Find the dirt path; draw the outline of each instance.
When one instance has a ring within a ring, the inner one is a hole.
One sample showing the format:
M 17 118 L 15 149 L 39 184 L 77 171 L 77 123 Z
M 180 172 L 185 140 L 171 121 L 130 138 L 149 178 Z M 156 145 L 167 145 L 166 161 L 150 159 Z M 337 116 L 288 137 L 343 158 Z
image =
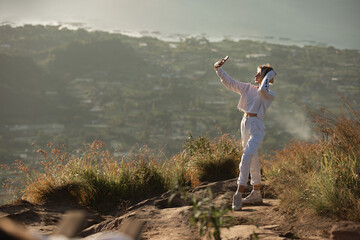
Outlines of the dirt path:
M 300 218 L 279 212 L 279 200 L 273 199 L 266 194 L 262 205 L 254 206 L 244 206 L 242 211 L 233 212 L 233 211 L 228 212 L 228 216 L 231 216 L 233 220 L 229 223 L 227 228 L 221 228 L 221 235 L 222 239 L 238 240 L 243 239 L 299 239 L 327 239 L 329 236 L 329 231 L 334 221 L 306 215 Z M 145 223 L 140 239 L 173 240 L 202 239 L 197 228 L 190 225 L 189 220 L 192 208 L 180 198 L 176 198 L 172 206 L 167 205 L 170 194 L 168 193 L 161 196 L 148 199 L 129 208 L 126 213 L 118 217 L 110 216 L 102 216 L 93 212 L 89 212 L 87 220 L 87 227 L 81 234 L 82 237 L 86 237 L 96 233 L 108 231 L 117 231 L 127 220 L 134 219 L 146 222 Z M 6 216 L 25 224 L 29 227 L 45 234 L 49 234 L 56 231 L 58 222 L 64 215 L 67 210 L 83 208 L 74 203 L 70 204 L 68 199 L 66 204 L 49 204 L 41 206 L 31 204 L 26 202 L 22 202 L 17 205 L 9 205 L 0 207 L 0 216 Z M 218 206 L 223 205 L 231 206 L 232 196 L 236 188 L 236 180 L 229 180 L 206 184 L 196 188 L 189 192 L 189 197 L 194 196 L 200 199 L 206 189 L 211 188 L 213 195 L 213 203 Z
M 298 239 L 299 235 L 302 239 L 327 239 L 332 223 L 327 219 L 317 219 L 313 217 L 309 219 L 303 218 L 301 222 L 295 221 L 292 217 L 282 213 L 279 210 L 279 200 L 268 197 L 271 195 L 265 195 L 263 204 L 256 206 L 244 206 L 242 211 L 230 211 L 227 215 L 232 217 L 233 221 L 226 228 L 221 228 L 221 235 L 222 239 L 236 240 L 245 239 L 283 239 Z M 176 204 L 181 206 L 168 207 L 167 205 L 169 194 L 165 194 L 160 197 L 146 200 L 130 208 L 128 213 L 118 218 L 117 221 L 123 221 L 127 219 L 135 219 L 142 220 L 146 222 L 140 239 L 180 240 L 181 239 L 201 239 L 198 229 L 189 225 L 189 217 L 193 207 L 184 205 L 179 199 Z M 217 206 L 225 205 L 230 206 L 232 201 L 232 196 L 236 188 L 236 180 L 228 180 L 203 185 L 194 189 L 189 193 L 189 197 L 196 196 L 199 200 L 208 188 L 212 189 L 213 197 L 213 203 Z M 115 223 L 108 222 L 92 226 L 84 232 L 87 235 L 99 231 L 112 230 L 117 228 Z M 314 220 L 317 222 L 310 222 Z M 115 226 L 114 228 L 108 226 Z

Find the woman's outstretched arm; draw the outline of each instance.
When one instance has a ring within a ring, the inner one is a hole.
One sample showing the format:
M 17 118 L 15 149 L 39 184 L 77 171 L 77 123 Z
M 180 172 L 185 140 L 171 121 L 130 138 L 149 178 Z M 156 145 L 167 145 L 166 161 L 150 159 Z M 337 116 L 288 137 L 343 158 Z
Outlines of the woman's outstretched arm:
M 221 80 L 221 81 L 225 87 L 226 87 L 230 90 L 239 94 L 243 94 L 244 92 L 250 84 L 248 83 L 243 83 L 235 80 L 226 73 L 221 67 L 225 62 L 227 60 L 221 59 L 214 64 L 214 69 Z

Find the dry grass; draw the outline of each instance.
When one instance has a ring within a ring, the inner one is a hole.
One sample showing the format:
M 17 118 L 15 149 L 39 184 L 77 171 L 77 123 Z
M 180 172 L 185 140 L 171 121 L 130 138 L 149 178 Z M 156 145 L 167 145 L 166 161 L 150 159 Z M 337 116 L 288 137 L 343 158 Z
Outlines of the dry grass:
M 352 118 L 345 117 L 343 113 L 339 115 L 335 115 L 325 110 L 320 114 L 313 113 L 315 123 L 322 139 L 314 143 L 294 142 L 290 144 L 272 158 L 272 164 L 266 171 L 266 175 L 271 185 L 281 200 L 283 209 L 290 210 L 300 210 L 303 208 L 310 208 L 320 214 L 330 216 L 335 216 L 341 219 L 360 220 L 360 126 L 358 114 L 351 109 Z
M 238 164 L 240 160 L 240 153 L 235 142 L 226 135 L 211 142 L 206 138 L 199 137 L 197 140 L 189 139 L 184 146 L 184 150 L 169 160 L 164 158 L 164 154 L 160 151 L 151 151 L 145 147 L 140 148 L 137 152 L 133 151 L 127 156 L 117 160 L 106 148 L 104 143 L 96 141 L 74 153 L 67 153 L 62 146 L 55 146 L 49 143 L 46 149 L 38 149 L 37 152 L 41 155 L 40 168 L 36 169 L 31 169 L 24 164 L 18 161 L 12 166 L 6 168 L 15 170 L 18 174 L 17 185 L 26 186 L 21 191 L 22 198 L 34 203 L 43 203 L 53 199 L 61 192 L 70 194 L 78 203 L 100 211 L 106 211 L 117 206 L 125 206 L 128 202 L 141 200 L 180 186 L 196 185 L 203 181 L 213 181 L 232 178 L 237 175 Z
M 115 159 L 113 155 L 107 150 L 102 142 L 95 140 L 92 144 L 86 147 L 78 154 L 73 154 L 67 153 L 58 147 L 50 144 L 48 146 L 49 150 L 38 149 L 38 152 L 42 155 L 41 168 L 37 170 L 33 169 L 31 170 L 23 164 L 18 161 L 12 168 L 20 172 L 18 180 L 26 187 L 21 190 L 22 198 L 34 203 L 43 203 L 50 199 L 60 191 L 66 191 L 70 194 L 81 204 L 102 211 L 108 210 L 118 205 L 122 205 L 127 201 L 134 201 L 144 199 L 152 195 L 161 193 L 168 189 L 168 182 L 162 172 L 165 165 L 160 163 L 156 154 L 145 147 L 137 152 L 132 152 L 129 156 L 119 159 Z
M 207 137 L 199 137 L 195 140 L 190 134 L 189 138 L 183 147 L 183 151 L 176 155 L 172 158 L 176 163 L 179 169 L 178 182 L 182 185 L 187 185 L 196 186 L 205 181 L 218 181 L 237 177 L 239 171 L 238 167 L 240 162 L 242 153 L 239 147 L 241 146 L 240 142 L 233 139 L 226 134 L 225 134 L 218 138 L 213 139 L 212 141 Z

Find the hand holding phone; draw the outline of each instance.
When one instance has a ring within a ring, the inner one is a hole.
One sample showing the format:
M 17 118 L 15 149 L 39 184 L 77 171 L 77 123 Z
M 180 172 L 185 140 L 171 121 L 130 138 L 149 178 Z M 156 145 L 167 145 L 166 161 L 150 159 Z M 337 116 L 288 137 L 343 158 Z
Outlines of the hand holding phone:
M 224 64 L 229 58 L 229 56 L 224 57 L 226 58 L 221 59 L 214 64 L 214 69 L 216 70 Z

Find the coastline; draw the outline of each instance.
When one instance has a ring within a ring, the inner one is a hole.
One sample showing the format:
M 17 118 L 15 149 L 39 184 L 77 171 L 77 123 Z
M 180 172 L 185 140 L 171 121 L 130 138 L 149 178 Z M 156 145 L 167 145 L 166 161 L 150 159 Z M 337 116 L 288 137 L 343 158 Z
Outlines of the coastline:
M 204 33 L 197 34 L 180 32 L 181 33 L 164 33 L 158 30 L 130 30 L 98 28 L 92 27 L 84 23 L 78 22 L 44 22 L 22 23 L 16 23 L 9 21 L 0 20 L 0 26 L 8 25 L 12 27 L 22 27 L 28 25 L 37 26 L 35 25 L 48 26 L 58 26 L 59 30 L 63 29 L 76 30 L 83 29 L 90 32 L 98 31 L 105 32 L 112 34 L 121 34 L 126 36 L 138 38 L 147 37 L 151 37 L 167 42 L 180 42 L 186 39 L 194 38 L 199 39 L 205 38 L 210 42 L 220 42 L 224 40 L 228 40 L 236 42 L 239 41 L 246 40 L 258 42 L 265 42 L 271 44 L 275 44 L 289 46 L 296 46 L 301 47 L 308 46 L 327 47 L 331 47 L 342 50 L 347 49 L 360 51 L 360 48 L 344 46 L 334 45 L 333 44 L 314 40 L 300 39 L 294 39 L 288 36 L 284 36 L 256 35 L 245 34 L 240 36 L 232 35 L 211 35 Z

